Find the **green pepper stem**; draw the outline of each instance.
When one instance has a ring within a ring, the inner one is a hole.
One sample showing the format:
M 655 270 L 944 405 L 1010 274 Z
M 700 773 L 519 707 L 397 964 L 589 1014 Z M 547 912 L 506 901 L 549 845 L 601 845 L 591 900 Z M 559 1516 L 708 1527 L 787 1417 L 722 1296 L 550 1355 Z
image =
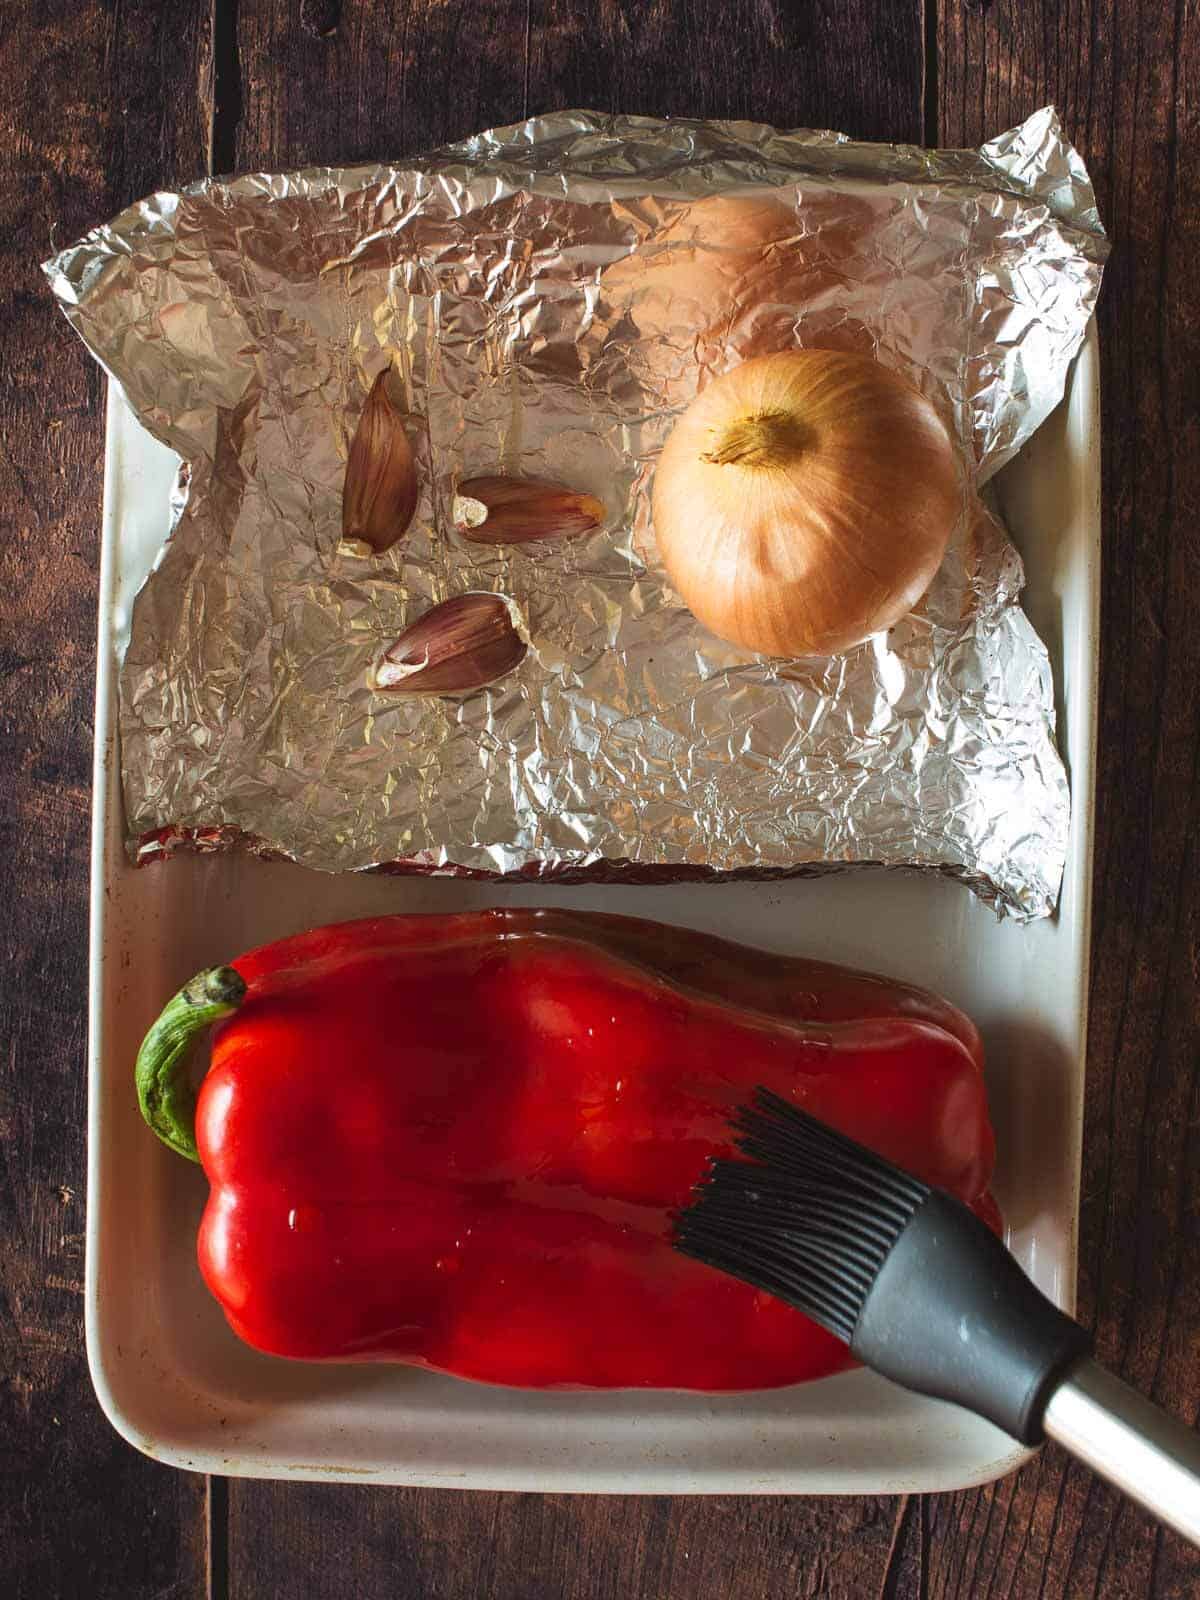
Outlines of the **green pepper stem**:
M 186 1071 L 191 1045 L 203 1030 L 237 1010 L 246 993 L 246 982 L 232 966 L 207 969 L 192 979 L 169 1001 L 146 1035 L 139 1050 L 135 1068 L 135 1079 L 140 1109 L 147 1124 L 171 1149 L 193 1161 L 199 1161 L 195 1132 L 196 1091 Z

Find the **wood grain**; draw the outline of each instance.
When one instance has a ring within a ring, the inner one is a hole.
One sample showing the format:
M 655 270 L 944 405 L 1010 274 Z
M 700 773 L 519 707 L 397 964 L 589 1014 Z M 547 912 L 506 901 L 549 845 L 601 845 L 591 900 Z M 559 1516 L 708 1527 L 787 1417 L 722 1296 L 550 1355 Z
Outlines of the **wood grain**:
M 4 1595 L 38 1600 L 65 1594 L 124 1600 L 200 1596 L 206 1587 L 204 1482 L 156 1466 L 124 1444 L 102 1415 L 91 1390 L 83 1350 L 82 1299 L 85 1168 L 88 842 L 97 560 L 102 482 L 104 380 L 51 302 L 37 262 L 145 191 L 203 171 L 209 121 L 203 91 L 208 65 L 208 10 L 191 4 L 48 0 L 37 7 L 10 7 L 0 29 L 0 513 L 0 899 L 3 910 L 0 980 L 0 1543 Z
M 1098 1355 L 1140 1388 L 1195 1423 L 1200 1392 L 1200 1105 L 1200 781 L 1200 628 L 1200 438 L 1196 374 L 1200 366 L 1200 282 L 1192 265 L 1200 238 L 1200 22 L 1193 7 L 1094 0 L 1089 5 L 1002 0 L 984 6 L 943 5 L 939 34 L 938 105 L 940 142 L 971 146 L 1052 101 L 1088 163 L 1114 245 L 1099 312 L 1105 441 L 1101 688 L 1094 924 L 1080 1249 L 1080 1315 L 1096 1329 Z M 1200 1557 L 1052 1449 L 1014 1481 L 937 1502 L 932 1525 L 929 1595 L 1171 1597 L 1200 1594 Z
M 335 6 L 302 5 L 301 0 L 244 0 L 238 5 L 236 37 L 241 109 L 235 147 L 239 169 L 272 169 L 386 158 L 433 147 L 487 127 L 520 120 L 525 114 L 525 0 L 479 6 L 468 0 L 357 0 Z
M 570 106 L 653 115 L 751 119 L 781 126 L 829 126 L 860 138 L 920 141 L 922 130 L 922 7 L 907 0 L 884 6 L 824 0 L 799 5 L 785 0 L 728 0 L 722 3 L 689 4 L 686 0 L 601 0 L 595 4 L 531 0 L 529 21 L 528 114 Z
M 862 5 L 854 50 L 843 47 L 856 10 L 831 1 L 797 6 L 784 0 L 736 0 L 729 4 L 690 4 L 685 0 L 605 0 L 592 4 L 555 0 L 497 0 L 483 7 L 466 0 L 354 0 L 316 5 L 300 0 L 241 0 L 236 10 L 240 116 L 235 148 L 239 168 L 278 168 L 410 154 L 551 109 L 575 106 L 651 114 L 752 118 L 787 125 L 834 125 L 864 138 L 920 140 L 922 125 L 922 11 L 916 0 L 878 9 Z
M 232 1600 L 297 1594 L 305 1572 L 322 1572 L 322 1600 L 352 1600 L 381 1593 L 419 1600 L 660 1600 L 727 1600 L 731 1597 L 813 1596 L 823 1600 L 857 1600 L 894 1593 L 880 1589 L 906 1503 L 879 1499 L 794 1500 L 775 1498 L 597 1497 L 385 1490 L 347 1486 L 293 1486 L 233 1485 L 230 1562 Z M 351 1547 L 354 1561 L 339 1559 Z

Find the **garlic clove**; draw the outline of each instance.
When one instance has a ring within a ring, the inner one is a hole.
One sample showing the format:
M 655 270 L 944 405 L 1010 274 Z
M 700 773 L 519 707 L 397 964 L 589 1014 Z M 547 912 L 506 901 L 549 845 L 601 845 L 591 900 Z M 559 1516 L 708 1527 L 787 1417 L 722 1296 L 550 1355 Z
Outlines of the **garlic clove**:
M 414 513 L 419 493 L 415 461 L 400 413 L 396 410 L 388 390 L 389 366 L 375 379 L 360 417 L 349 454 L 343 491 L 342 544 L 347 553 L 360 555 L 385 552 L 405 533 Z
M 381 657 L 371 675 L 372 688 L 382 691 L 424 695 L 466 694 L 492 683 L 514 670 L 526 656 L 528 645 L 518 630 L 512 603 L 500 595 L 471 591 L 441 602 L 407 627 Z
M 571 490 L 564 485 L 540 479 L 495 475 L 472 478 L 459 486 L 452 505 L 452 519 L 469 540 L 480 543 L 521 543 L 579 536 L 600 525 L 606 515 L 604 505 L 598 498 Z

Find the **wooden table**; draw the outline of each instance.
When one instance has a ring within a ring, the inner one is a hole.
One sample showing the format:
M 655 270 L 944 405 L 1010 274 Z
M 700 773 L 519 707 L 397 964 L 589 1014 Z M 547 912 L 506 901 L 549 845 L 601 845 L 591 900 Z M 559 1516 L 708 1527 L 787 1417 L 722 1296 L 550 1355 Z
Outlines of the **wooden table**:
M 87 851 L 104 381 L 42 287 L 36 261 L 146 192 L 214 172 L 403 155 L 546 109 L 573 105 L 835 127 L 865 138 L 973 146 L 1052 100 L 1088 161 L 1115 246 L 1100 310 L 1106 440 L 1101 735 L 1080 1295 L 1102 1359 L 1193 1421 L 1200 1395 L 1200 1001 L 1200 269 L 1200 20 L 1184 0 L 893 0 L 345 0 L 13 0 L 0 11 L 0 341 L 0 514 L 0 865 L 5 965 L 0 980 L 0 1559 L 6 1595 L 125 1600 L 301 1600 L 543 1600 L 741 1600 L 745 1597 L 1156 1597 L 1200 1595 L 1200 1558 L 1050 1449 L 1013 1479 L 962 1494 L 900 1499 L 590 1499 L 208 1480 L 164 1469 L 123 1444 L 99 1412 L 86 1373 L 82 1327 Z

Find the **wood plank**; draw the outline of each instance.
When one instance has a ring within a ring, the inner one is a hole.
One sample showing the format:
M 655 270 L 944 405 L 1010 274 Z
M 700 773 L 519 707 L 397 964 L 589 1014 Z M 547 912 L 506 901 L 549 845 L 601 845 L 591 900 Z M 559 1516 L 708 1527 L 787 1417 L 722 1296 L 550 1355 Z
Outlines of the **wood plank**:
M 104 383 L 100 372 L 50 301 L 37 261 L 148 190 L 201 174 L 208 140 L 209 7 L 186 0 L 46 0 L 38 6 L 9 7 L 0 30 L 0 307 L 0 731 L 0 903 L 4 908 L 0 1001 L 4 1046 L 0 1062 L 0 1527 L 5 1594 L 34 1600 L 85 1593 L 95 1600 L 201 1596 L 206 1590 L 205 1485 L 144 1459 L 119 1437 L 98 1409 L 85 1366 L 82 1322 L 88 841 L 96 592 L 102 475 Z
M 239 0 L 238 31 L 242 114 L 236 142 L 238 166 L 268 168 L 406 154 L 540 111 L 574 104 L 622 111 L 758 118 L 786 125 L 829 125 L 866 137 L 919 140 L 922 127 L 922 14 L 915 1 L 885 8 L 710 0 L 605 0 L 589 5 L 552 0 L 513 0 L 476 7 L 453 0 L 378 0 L 303 6 L 296 0 Z M 236 1600 L 306 1592 L 311 1573 L 320 1572 L 324 1600 L 384 1592 L 411 1600 L 532 1600 L 745 1597 L 779 1593 L 852 1599 L 880 1592 L 900 1521 L 920 1523 L 901 1502 L 859 1501 L 600 1499 L 267 1484 L 235 1480 L 229 1484 L 229 1593 Z M 887 1580 L 887 1596 L 917 1568 L 906 1557 Z
M 1200 1146 L 1195 1138 L 1200 1036 L 1200 780 L 1200 634 L 1194 618 L 1200 599 L 1200 450 L 1195 375 L 1200 365 L 1200 284 L 1192 265 L 1200 238 L 1200 25 L 1194 7 L 1141 5 L 1125 0 L 1059 5 L 1056 0 L 996 0 L 996 4 L 940 7 L 937 101 L 941 142 L 973 146 L 1051 101 L 1090 165 L 1106 226 L 1116 242 L 1099 313 L 1103 369 L 1105 514 L 1096 896 L 1081 1225 L 1080 1312 L 1097 1333 L 1098 1354 L 1142 1389 L 1194 1422 L 1200 1397 L 1200 1258 L 1195 1249 L 1200 1191 Z M 1039 1463 L 1001 1486 L 942 1500 L 934 1508 L 928 1592 L 933 1597 L 1179 1597 L 1200 1593 L 1200 1557 L 1051 1449 Z
M 907 2 L 880 7 L 867 4 L 788 4 L 770 0 L 705 0 L 603 0 L 598 4 L 565 3 L 561 0 L 531 0 L 529 86 L 530 113 L 555 107 L 576 106 L 643 114 L 756 120 L 780 126 L 831 127 L 864 139 L 920 141 L 922 133 L 923 22 L 921 5 Z
M 359 1486 L 231 1484 L 231 1600 L 302 1594 L 306 1573 L 321 1573 L 321 1600 L 350 1600 L 382 1593 L 400 1600 L 737 1600 L 783 1595 L 820 1600 L 859 1600 L 879 1594 L 904 1502 L 874 1499 L 598 1497 L 387 1490 Z
M 525 0 L 506 0 L 480 7 L 469 0 L 360 0 L 356 3 L 304 3 L 300 0 L 242 0 L 237 9 L 237 52 L 241 89 L 236 151 L 238 169 L 278 169 L 390 157 L 434 147 L 483 128 L 519 121 L 525 114 Z
M 243 0 L 238 9 L 237 47 L 241 87 L 237 167 L 287 167 L 409 154 L 550 109 L 573 106 L 656 114 L 751 118 L 787 125 L 833 126 L 865 138 L 921 139 L 922 20 L 917 0 L 862 14 L 867 17 L 854 50 L 846 50 L 847 8 L 827 3 L 799 8 L 745 0 L 729 5 L 668 0 L 603 0 L 593 5 L 557 0 L 509 0 L 480 7 L 467 0 L 321 0 Z

